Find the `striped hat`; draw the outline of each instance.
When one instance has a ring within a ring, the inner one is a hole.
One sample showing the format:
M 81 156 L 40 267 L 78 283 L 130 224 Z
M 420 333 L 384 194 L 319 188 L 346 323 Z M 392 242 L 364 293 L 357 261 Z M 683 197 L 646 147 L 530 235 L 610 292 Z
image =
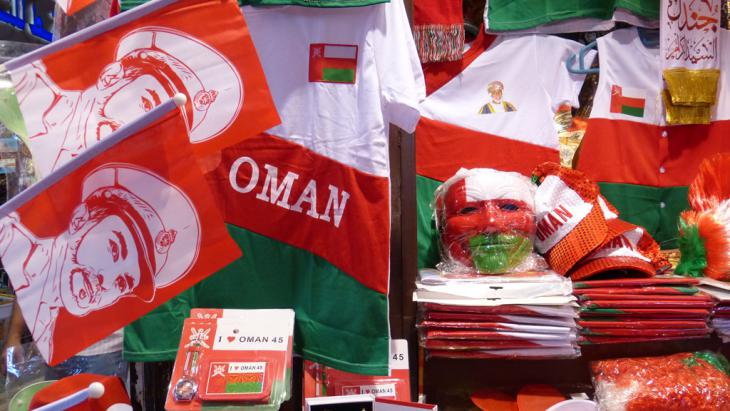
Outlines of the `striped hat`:
M 572 280 L 576 281 L 609 271 L 624 270 L 647 277 L 652 277 L 669 266 L 668 261 L 661 255 L 659 246 L 644 228 L 616 219 L 614 223 L 619 223 L 625 230 L 609 237 L 602 246 L 579 262 L 569 273 Z M 613 224 L 612 230 L 618 229 L 619 224 Z
M 537 222 L 535 245 L 539 252 L 544 255 L 554 271 L 565 275 L 581 260 L 605 243 L 609 234 L 609 228 L 603 210 L 611 211 L 607 204 L 601 205 L 598 186 L 579 171 L 563 167 L 556 163 L 547 162 L 539 165 L 533 172 L 533 181 L 539 185 L 535 195 L 535 211 Z

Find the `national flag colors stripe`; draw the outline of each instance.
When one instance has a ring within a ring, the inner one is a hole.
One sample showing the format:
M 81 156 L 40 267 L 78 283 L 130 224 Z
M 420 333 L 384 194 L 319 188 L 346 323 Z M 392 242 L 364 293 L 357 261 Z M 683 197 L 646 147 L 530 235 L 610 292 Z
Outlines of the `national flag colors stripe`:
M 193 307 L 248 308 L 293 308 L 296 313 L 294 349 L 308 359 L 350 372 L 377 375 L 388 375 L 389 334 L 387 297 L 389 268 L 389 179 L 368 174 L 318 154 L 302 146 L 277 137 L 263 134 L 244 141 L 223 151 L 219 167 L 208 174 L 208 181 L 220 189 L 216 195 L 231 235 L 246 255 L 195 288 L 192 294 L 185 294 L 165 308 L 132 325 L 134 332 L 125 333 L 125 358 L 134 361 L 159 361 L 174 357 L 180 336 L 148 332 L 156 327 L 171 323 L 170 317 Z
M 624 92 L 621 86 L 616 85 L 612 85 L 610 111 L 612 113 L 618 113 L 636 117 L 644 117 L 645 102 L 647 100 L 643 97 L 631 97 L 623 94 Z M 634 96 L 642 93 L 639 91 L 626 89 L 627 95 L 633 92 Z
M 416 163 L 417 174 L 444 182 L 461 168 L 493 168 L 504 171 L 515 171 L 529 176 L 537 164 L 547 161 L 559 162 L 559 150 L 486 133 L 427 118 L 422 116 L 417 128 Z
M 310 45 L 309 75 L 309 82 L 316 82 L 349 83 L 354 85 L 356 78 L 356 72 L 358 53 L 358 46 L 354 45 L 337 45 L 316 43 Z
M 208 176 L 212 186 L 221 187 L 219 200 L 226 222 L 242 227 L 306 250 L 325 259 L 367 287 L 381 293 L 388 293 L 389 242 L 379 240 L 389 238 L 389 179 L 362 172 L 309 150 L 299 145 L 277 137 L 262 134 L 223 151 L 220 167 Z M 246 210 L 258 210 L 254 214 Z
M 619 211 L 622 219 L 645 228 L 655 238 L 662 248 L 676 248 L 678 216 L 680 212 L 688 207 L 687 188 L 696 174 L 701 160 L 715 153 L 730 151 L 730 121 L 718 121 L 708 125 L 693 125 L 666 127 L 627 120 L 591 118 L 577 158 L 577 168 L 599 183 L 602 193 Z M 641 153 L 641 161 L 637 161 L 635 153 Z
M 578 155 L 577 168 L 587 173 L 594 181 L 646 185 L 658 187 L 688 186 L 696 174 L 701 160 L 715 153 L 730 151 L 730 121 L 720 121 L 707 125 L 694 125 L 666 127 L 626 120 L 591 118 Z M 637 153 L 641 153 L 641 159 L 636 158 Z M 662 137 L 665 130 L 668 138 Z

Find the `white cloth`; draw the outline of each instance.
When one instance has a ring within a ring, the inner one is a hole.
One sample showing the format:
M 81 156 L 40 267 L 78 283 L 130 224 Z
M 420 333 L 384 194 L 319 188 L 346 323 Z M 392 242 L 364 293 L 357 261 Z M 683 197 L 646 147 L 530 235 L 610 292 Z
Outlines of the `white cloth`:
M 560 105 L 566 102 L 573 106 L 579 106 L 578 95 L 586 75 L 575 75 L 568 72 L 565 63 L 571 54 L 576 53 L 583 46 L 579 43 L 553 36 L 537 35 L 498 36 L 489 47 L 458 75 L 430 95 L 421 106 L 421 114 L 425 117 L 493 135 L 556 149 L 558 148 L 558 137 L 553 118 Z M 480 115 L 481 108 L 492 100 L 487 89 L 489 84 L 497 81 L 503 84 L 503 100 L 511 103 L 517 111 L 501 112 Z M 595 51 L 590 51 L 584 59 L 589 64 L 595 56 Z
M 362 171 L 385 177 L 389 175 L 388 150 L 388 124 L 393 123 L 408 132 L 413 132 L 419 118 L 418 104 L 425 96 L 425 86 L 419 60 L 402 0 L 364 7 L 328 9 L 291 6 L 255 8 L 247 6 L 242 8 L 283 124 L 268 131 L 268 133 L 288 140 Z M 354 84 L 310 81 L 310 50 L 313 45 L 341 46 L 340 51 L 357 47 Z

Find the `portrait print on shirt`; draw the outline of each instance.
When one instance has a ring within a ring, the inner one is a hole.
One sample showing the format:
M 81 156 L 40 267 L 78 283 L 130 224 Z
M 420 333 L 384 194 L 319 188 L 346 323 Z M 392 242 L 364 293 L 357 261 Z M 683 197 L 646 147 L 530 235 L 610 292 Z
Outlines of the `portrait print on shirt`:
M 504 89 L 504 84 L 500 81 L 491 81 L 487 87 L 487 91 L 490 97 L 488 102 L 481 107 L 478 114 L 487 114 L 509 112 L 517 111 L 515 105 L 510 102 L 503 99 Z

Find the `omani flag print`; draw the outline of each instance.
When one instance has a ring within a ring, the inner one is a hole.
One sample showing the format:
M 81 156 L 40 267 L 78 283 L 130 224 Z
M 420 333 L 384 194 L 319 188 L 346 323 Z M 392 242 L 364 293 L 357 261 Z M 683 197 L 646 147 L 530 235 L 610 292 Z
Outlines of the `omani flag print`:
M 621 86 L 613 85 L 611 91 L 610 113 L 618 113 L 635 117 L 644 117 L 645 104 L 646 100 L 641 90 L 622 88 Z
M 0 207 L 0 257 L 13 285 L 25 320 L 42 355 L 49 364 L 56 365 L 143 315 L 241 256 L 241 252 L 229 235 L 200 170 L 190 158 L 194 155 L 187 140 L 185 121 L 170 99 L 141 119 L 129 124 Z
M 358 46 L 354 45 L 312 44 L 310 44 L 309 82 L 353 83 L 354 85 L 356 77 Z
M 243 16 L 235 0 L 158 0 L 100 23 L 4 64 L 11 74 L 28 133 L 31 151 L 38 172 L 44 176 L 129 122 L 138 118 L 176 93 L 183 93 L 188 99 L 183 113 L 189 138 L 197 155 L 211 154 L 278 124 L 279 120 Z

